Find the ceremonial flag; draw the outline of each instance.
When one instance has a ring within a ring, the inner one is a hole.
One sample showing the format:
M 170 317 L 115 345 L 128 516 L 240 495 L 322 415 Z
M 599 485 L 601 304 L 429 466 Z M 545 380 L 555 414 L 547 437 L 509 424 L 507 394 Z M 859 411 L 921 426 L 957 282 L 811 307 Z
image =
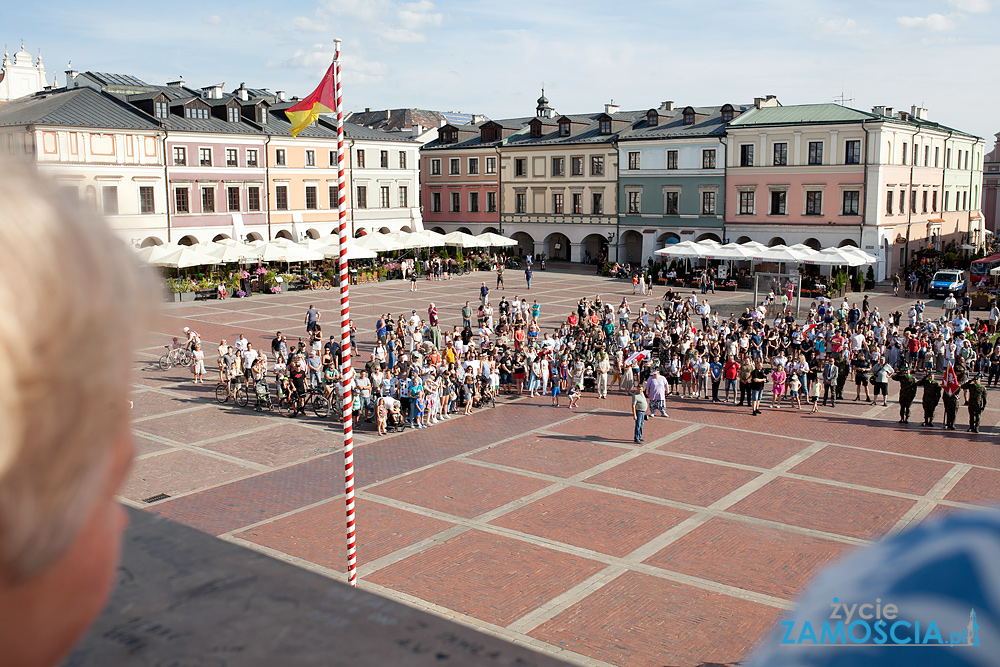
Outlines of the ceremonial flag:
M 818 323 L 813 323 L 808 325 L 804 328 L 802 334 L 806 334 L 817 326 Z
M 945 372 L 944 381 L 944 386 L 945 390 L 948 395 L 955 395 L 960 388 L 956 373 L 953 366 L 950 364 Z
M 318 87 L 309 95 L 293 106 L 285 111 L 286 115 L 292 125 L 291 133 L 294 138 L 312 123 L 316 121 L 321 113 L 334 113 L 336 108 L 334 77 L 335 64 L 332 63 L 327 71 Z
M 627 358 L 624 363 L 626 364 L 634 362 L 638 363 L 646 359 L 649 355 L 648 351 L 643 350 L 634 353 Z

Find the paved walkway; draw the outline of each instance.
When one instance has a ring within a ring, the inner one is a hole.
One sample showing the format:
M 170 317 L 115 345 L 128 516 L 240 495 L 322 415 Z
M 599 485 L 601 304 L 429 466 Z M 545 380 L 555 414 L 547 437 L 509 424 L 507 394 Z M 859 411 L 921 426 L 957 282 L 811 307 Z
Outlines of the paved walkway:
M 897 426 L 897 408 L 846 401 L 812 416 L 786 408 L 751 417 L 745 409 L 693 400 L 670 400 L 668 417 L 646 422 L 646 445 L 633 445 L 625 395 L 600 402 L 587 393 L 577 410 L 551 408 L 547 398 L 519 399 L 423 430 L 377 438 L 366 424 L 357 433 L 359 585 L 584 665 L 652 667 L 734 663 L 747 653 L 819 569 L 857 546 L 933 516 L 1000 500 L 1000 448 L 996 447 L 1000 395 L 991 390 L 981 435 Z M 195 386 L 180 369 L 162 373 L 151 363 L 184 324 L 199 330 L 212 357 L 218 340 L 244 333 L 258 347 L 267 347 L 276 329 L 297 337 L 310 302 L 320 309 L 329 334 L 337 318 L 333 291 L 260 296 L 242 300 L 170 305 L 137 365 L 134 418 L 140 456 L 123 491 L 124 500 L 223 538 L 341 579 L 346 565 L 341 440 L 338 423 L 309 418 L 289 419 L 215 403 L 213 382 Z M 414 295 L 402 281 L 352 288 L 352 312 L 363 348 L 373 343 L 372 326 L 379 313 L 422 312 L 434 300 L 445 325 L 457 322 L 463 301 L 475 299 L 482 275 L 473 274 L 448 282 L 420 282 Z M 506 296 L 528 295 L 542 304 L 542 331 L 550 329 L 583 297 L 641 302 L 627 284 L 580 273 L 536 272 L 530 294 L 517 271 L 508 271 Z M 746 294 L 718 294 L 711 302 L 723 314 L 750 300 Z M 905 300 L 880 294 L 872 299 L 884 313 L 901 307 Z M 170 498 L 145 504 L 160 493 Z

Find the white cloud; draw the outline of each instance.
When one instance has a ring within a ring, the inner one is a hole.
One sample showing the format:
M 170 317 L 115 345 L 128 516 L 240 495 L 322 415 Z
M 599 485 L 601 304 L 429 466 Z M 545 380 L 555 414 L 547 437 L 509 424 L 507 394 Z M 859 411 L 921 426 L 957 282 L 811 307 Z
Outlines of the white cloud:
M 818 22 L 820 30 L 824 33 L 833 35 L 844 36 L 862 35 L 868 33 L 868 30 L 861 28 L 859 23 L 855 19 L 849 18 L 820 18 Z
M 932 32 L 940 32 L 954 30 L 956 26 L 952 15 L 944 15 L 937 13 L 933 13 L 925 17 L 911 17 L 903 16 L 896 19 L 897 23 L 907 28 L 926 30 Z
M 991 4 L 990 0 L 947 0 L 950 5 L 958 11 L 963 12 L 976 14 L 983 13 L 988 13 L 991 9 Z
M 204 22 L 210 25 L 219 25 L 221 22 L 221 17 L 218 15 L 212 15 L 204 19 Z

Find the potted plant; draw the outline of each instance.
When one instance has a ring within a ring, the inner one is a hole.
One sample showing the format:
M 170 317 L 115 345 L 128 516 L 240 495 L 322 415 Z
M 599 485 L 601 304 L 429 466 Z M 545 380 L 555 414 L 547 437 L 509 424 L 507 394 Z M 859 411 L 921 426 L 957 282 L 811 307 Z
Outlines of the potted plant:
M 865 292 L 866 291 L 873 289 L 875 285 L 875 276 L 873 268 L 871 265 L 869 265 L 866 273 L 864 285 Z

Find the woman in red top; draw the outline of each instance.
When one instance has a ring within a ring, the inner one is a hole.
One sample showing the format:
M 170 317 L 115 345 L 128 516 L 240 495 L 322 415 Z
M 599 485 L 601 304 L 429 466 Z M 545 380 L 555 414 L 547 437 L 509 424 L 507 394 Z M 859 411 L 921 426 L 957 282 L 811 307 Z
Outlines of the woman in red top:
M 514 339 L 515 349 L 518 350 L 522 349 L 523 345 L 524 345 L 525 333 L 523 325 L 518 325 L 514 332 Z
M 567 321 L 570 327 L 576 327 L 578 324 L 578 318 L 575 312 L 568 315 Z

